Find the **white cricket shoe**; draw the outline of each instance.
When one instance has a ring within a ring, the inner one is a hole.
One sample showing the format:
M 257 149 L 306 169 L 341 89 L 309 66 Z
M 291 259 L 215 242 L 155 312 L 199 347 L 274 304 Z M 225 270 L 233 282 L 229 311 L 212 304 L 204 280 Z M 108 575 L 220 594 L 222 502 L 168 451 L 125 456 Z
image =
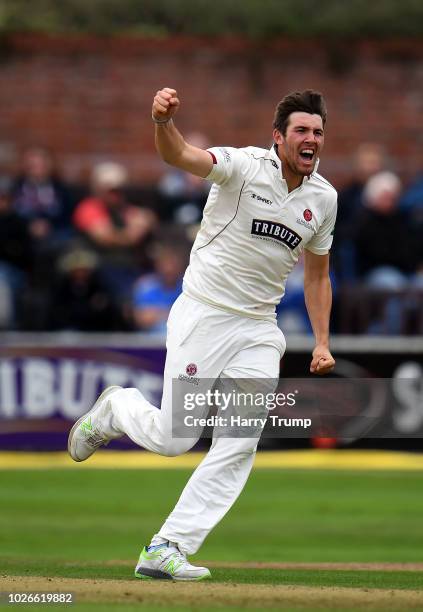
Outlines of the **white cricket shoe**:
M 109 441 L 113 438 L 121 437 L 122 434 L 112 429 L 110 424 L 111 418 L 111 409 L 109 400 L 111 395 L 123 387 L 117 386 L 110 386 L 104 390 L 98 398 L 91 410 L 84 415 L 75 423 L 70 431 L 68 439 L 68 451 L 72 459 L 77 462 L 86 461 L 101 445 L 107 445 Z
M 210 571 L 204 567 L 199 567 L 191 565 L 184 554 L 180 552 L 176 545 L 170 542 L 167 542 L 159 545 L 144 547 L 140 555 L 135 571 L 135 576 L 142 579 L 156 579 L 180 581 L 200 581 L 211 577 Z

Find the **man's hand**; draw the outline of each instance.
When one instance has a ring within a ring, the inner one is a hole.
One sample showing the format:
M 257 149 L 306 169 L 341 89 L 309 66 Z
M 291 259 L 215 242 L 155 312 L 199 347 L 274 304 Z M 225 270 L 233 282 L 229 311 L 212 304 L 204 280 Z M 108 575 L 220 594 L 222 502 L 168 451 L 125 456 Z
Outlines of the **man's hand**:
M 157 91 L 153 101 L 152 110 L 152 115 L 154 119 L 165 122 L 173 117 L 177 111 L 180 104 L 176 90 L 171 88 L 164 88 L 161 90 Z
M 327 347 L 318 345 L 314 349 L 312 355 L 312 361 L 310 367 L 310 372 L 315 374 L 322 375 L 326 374 L 333 370 L 335 365 L 335 361 Z

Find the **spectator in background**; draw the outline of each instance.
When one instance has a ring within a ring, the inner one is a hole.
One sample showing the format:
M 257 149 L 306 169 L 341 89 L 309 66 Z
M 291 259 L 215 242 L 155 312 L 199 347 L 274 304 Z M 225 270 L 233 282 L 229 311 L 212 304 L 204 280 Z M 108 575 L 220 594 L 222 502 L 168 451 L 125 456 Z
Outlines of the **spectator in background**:
M 354 159 L 354 176 L 351 182 L 343 189 L 339 193 L 339 202 L 340 206 L 341 222 L 349 220 L 354 217 L 356 212 L 362 208 L 363 202 L 362 198 L 365 185 L 370 178 L 376 174 L 384 170 L 386 166 L 386 157 L 384 148 L 380 145 L 376 143 L 363 143 L 357 148 Z
M 18 320 L 19 299 L 22 294 L 26 279 L 31 269 L 32 255 L 31 238 L 26 220 L 18 215 L 13 209 L 11 198 L 11 183 L 9 179 L 3 177 L 0 181 L 0 329 L 11 329 L 16 327 Z
M 388 289 L 402 283 L 401 279 L 405 280 L 407 274 L 413 273 L 417 267 L 416 254 L 416 238 L 413 229 L 408 222 L 407 217 L 399 208 L 399 202 L 402 186 L 398 176 L 390 172 L 381 172 L 370 178 L 365 185 L 363 196 L 364 202 L 364 208 L 358 216 L 354 228 L 354 241 L 357 253 L 359 274 L 361 278 L 372 284 L 378 279 L 377 283 L 386 283 Z
M 29 231 L 36 247 L 40 249 L 46 248 L 50 251 L 60 245 L 70 237 L 72 228 L 71 223 L 71 214 L 72 204 L 69 189 L 58 177 L 54 170 L 52 157 L 46 149 L 39 147 L 29 148 L 24 154 L 22 172 L 17 178 L 12 189 L 13 208 L 20 216 L 28 222 Z
M 355 154 L 354 165 L 354 176 L 351 182 L 338 193 L 338 213 L 333 248 L 332 247 L 334 265 L 338 280 L 343 281 L 350 281 L 357 278 L 357 264 L 353 236 L 355 223 L 364 206 L 363 197 L 364 188 L 369 178 L 382 171 L 386 165 L 386 159 L 385 152 L 382 146 L 376 143 L 363 143 L 358 148 Z
M 169 168 L 159 181 L 158 190 L 161 197 L 161 216 L 165 219 L 170 220 L 178 224 L 187 225 L 199 223 L 202 217 L 202 212 L 207 199 L 211 184 L 203 179 L 183 171 L 176 168 Z M 207 149 L 210 144 L 204 134 L 197 132 L 192 132 L 187 137 L 187 142 L 192 145 L 202 149 Z
M 74 330 L 90 332 L 105 331 L 114 331 L 122 328 L 122 323 L 119 318 L 119 312 L 114 303 L 113 298 L 98 276 L 98 258 L 96 254 L 84 248 L 76 246 L 62 256 L 58 261 L 57 265 L 58 277 L 52 285 L 51 293 L 49 325 L 52 330 Z
M 166 329 L 166 322 L 172 305 L 182 291 L 182 285 L 183 275 L 187 265 L 188 251 L 181 243 L 157 243 L 153 249 L 154 273 L 141 278 L 137 283 L 134 290 L 134 319 L 136 327 L 142 331 L 149 332 L 164 333 Z
M 104 162 L 94 167 L 91 179 L 92 195 L 81 201 L 74 212 L 73 220 L 76 228 L 84 235 L 100 257 L 101 276 L 108 289 L 122 301 L 130 302 L 133 284 L 145 266 L 147 258 L 146 249 L 147 240 L 155 226 L 155 216 L 152 211 L 128 203 L 124 191 L 127 181 L 127 171 L 122 165 L 112 162 Z
M 366 183 L 363 194 L 365 207 L 358 217 L 355 229 L 355 243 L 358 256 L 358 268 L 367 288 L 375 292 L 384 292 L 384 298 L 381 303 L 382 309 L 367 329 L 367 333 L 384 333 L 395 334 L 402 333 L 407 309 L 415 307 L 400 292 L 412 288 L 418 271 L 418 253 L 419 243 L 415 228 L 409 221 L 406 214 L 400 209 L 399 204 L 402 186 L 399 177 L 390 172 L 381 172 L 370 178 Z

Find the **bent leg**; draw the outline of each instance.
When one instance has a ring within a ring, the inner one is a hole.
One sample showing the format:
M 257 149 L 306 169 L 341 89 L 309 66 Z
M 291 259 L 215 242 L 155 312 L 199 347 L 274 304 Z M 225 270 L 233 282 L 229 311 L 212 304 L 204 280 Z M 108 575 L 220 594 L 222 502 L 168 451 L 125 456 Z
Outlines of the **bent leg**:
M 169 426 L 166 411 L 160 410 L 145 399 L 141 392 L 135 388 L 127 388 L 114 392 L 110 400 L 113 414 L 112 423 L 114 428 L 126 434 L 136 444 L 150 451 L 167 456 L 175 456 L 184 453 L 194 445 L 198 438 L 188 438 L 172 439 L 168 432 Z M 164 390 L 162 405 L 169 405 L 171 401 L 171 390 Z
M 181 454 L 192 448 L 201 434 L 201 430 L 192 430 L 192 437 L 173 437 L 175 420 L 180 421 L 184 415 L 184 394 L 191 392 L 204 392 L 212 386 L 214 380 L 219 376 L 222 365 L 205 341 L 210 334 L 210 308 L 181 295 L 173 306 L 168 322 L 167 353 L 164 374 L 164 383 L 161 410 L 149 403 L 139 390 L 134 388 L 122 389 L 113 393 L 110 400 L 113 416 L 113 428 L 128 435 L 136 444 L 158 454 L 172 456 Z M 201 379 L 186 375 L 186 369 L 189 364 L 194 365 Z
M 190 478 L 175 508 L 165 522 L 158 534 L 159 537 L 177 543 L 180 550 L 186 554 L 193 554 L 198 550 L 206 537 L 232 506 L 242 491 L 252 468 L 259 437 L 251 438 L 222 438 L 215 438 L 209 452 Z M 273 346 L 255 346 L 241 351 L 233 362 L 222 374 L 227 377 L 238 378 L 271 378 L 278 379 L 279 371 L 280 352 Z

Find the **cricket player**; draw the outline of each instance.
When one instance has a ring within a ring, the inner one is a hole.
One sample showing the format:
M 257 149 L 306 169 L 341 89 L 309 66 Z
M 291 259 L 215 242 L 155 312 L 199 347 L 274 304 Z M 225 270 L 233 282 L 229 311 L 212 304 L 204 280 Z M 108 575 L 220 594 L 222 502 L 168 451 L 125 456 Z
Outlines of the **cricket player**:
M 126 434 L 139 446 L 161 455 L 175 456 L 186 452 L 197 442 L 199 434 L 184 438 L 172 436 L 172 419 L 185 409 L 172 395 L 173 381 L 194 393 L 204 381 L 251 379 L 278 379 L 280 361 L 286 346 L 284 335 L 276 325 L 275 308 L 283 296 L 287 277 L 303 251 L 305 266 L 304 290 L 306 305 L 316 340 L 309 371 L 316 374 L 327 374 L 335 364 L 329 349 L 329 318 L 331 306 L 331 287 L 329 277 L 329 256 L 336 215 L 337 191 L 316 171 L 323 146 L 326 109 L 322 94 L 310 90 L 288 94 L 277 105 L 273 125 L 273 144 L 271 149 L 219 147 L 202 150 L 187 143 L 175 125 L 174 118 L 181 104 L 176 89 L 165 88 L 157 92 L 152 107 L 156 147 L 162 159 L 173 166 L 213 182 L 184 279 L 183 292 L 172 307 L 167 326 L 167 353 L 161 409 L 151 405 L 137 388 L 110 387 L 103 392 L 91 410 L 76 422 L 69 435 L 68 451 L 75 461 L 84 461 L 109 440 Z M 215 437 L 207 455 L 191 476 L 175 507 L 149 545 L 142 550 L 135 572 L 136 577 L 192 581 L 210 577 L 209 569 L 189 564 L 187 555 L 195 553 L 209 533 L 228 511 L 242 491 L 252 467 L 258 441 L 256 437 Z

